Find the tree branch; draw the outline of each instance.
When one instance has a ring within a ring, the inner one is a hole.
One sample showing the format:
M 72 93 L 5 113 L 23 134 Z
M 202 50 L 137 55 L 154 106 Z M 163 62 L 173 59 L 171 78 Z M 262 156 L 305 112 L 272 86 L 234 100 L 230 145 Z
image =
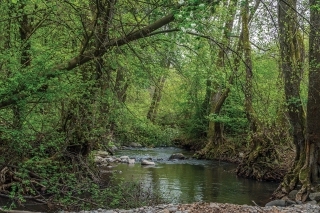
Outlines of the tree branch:
M 151 33 L 165 25 L 173 21 L 174 21 L 174 16 L 171 12 L 170 14 L 143 28 L 135 31 L 131 33 L 120 38 L 115 39 L 105 42 L 101 44 L 100 48 L 94 50 L 90 50 L 85 52 L 81 54 L 81 53 L 77 56 L 64 63 L 56 65 L 53 69 L 53 72 L 47 73 L 45 77 L 49 79 L 58 75 L 58 71 L 66 71 L 71 70 L 88 62 L 96 58 L 96 57 L 100 57 L 104 55 L 110 48 L 118 46 L 122 46 L 136 40 L 147 37 L 151 36 Z M 24 92 L 26 87 L 22 87 L 25 89 L 18 88 L 10 94 L 0 94 L 0 109 L 7 107 L 13 104 L 15 104 L 19 101 L 31 96 L 35 92 Z M 41 86 L 36 92 L 43 92 L 47 86 L 45 84 Z
M 130 42 L 143 38 L 148 37 L 150 33 L 173 21 L 174 19 L 174 14 L 170 14 L 145 27 L 141 29 L 127 35 L 121 38 L 111 40 L 106 42 L 101 45 L 100 49 L 88 51 L 71 59 L 66 63 L 60 64 L 56 66 L 55 70 L 71 70 L 94 59 L 94 58 L 102 56 L 112 47 L 119 46 L 117 47 L 122 46 Z

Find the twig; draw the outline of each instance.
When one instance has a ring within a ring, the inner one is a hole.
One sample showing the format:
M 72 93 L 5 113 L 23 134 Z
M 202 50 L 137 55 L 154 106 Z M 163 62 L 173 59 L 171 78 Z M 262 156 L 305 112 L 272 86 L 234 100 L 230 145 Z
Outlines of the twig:
M 262 206 L 260 206 L 253 200 L 252 199 L 253 204 L 259 208 L 259 210 L 261 210 L 262 212 L 266 212 L 260 207 Z

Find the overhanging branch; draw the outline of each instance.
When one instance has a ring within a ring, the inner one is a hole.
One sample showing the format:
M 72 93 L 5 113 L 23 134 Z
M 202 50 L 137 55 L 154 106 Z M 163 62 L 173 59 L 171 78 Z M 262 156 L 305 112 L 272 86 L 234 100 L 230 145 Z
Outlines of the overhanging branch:
M 143 28 L 135 31 L 131 33 L 120 38 L 114 39 L 110 41 L 101 44 L 100 48 L 93 50 L 84 52 L 84 53 L 77 56 L 64 63 L 55 66 L 52 70 L 53 72 L 47 74 L 45 78 L 49 79 L 55 76 L 55 71 L 66 71 L 71 70 L 88 62 L 94 59 L 94 58 L 103 56 L 111 48 L 117 46 L 121 46 L 133 41 L 143 38 L 151 36 L 150 34 L 156 30 L 169 23 L 174 21 L 174 16 L 171 12 L 170 14 Z M 12 92 L 11 95 L 5 94 L 0 94 L 0 109 L 7 107 L 13 104 L 15 104 L 19 101 L 31 96 L 34 92 L 25 92 L 21 93 L 21 89 L 16 89 L 18 90 Z M 42 92 L 46 85 L 41 85 L 38 92 Z

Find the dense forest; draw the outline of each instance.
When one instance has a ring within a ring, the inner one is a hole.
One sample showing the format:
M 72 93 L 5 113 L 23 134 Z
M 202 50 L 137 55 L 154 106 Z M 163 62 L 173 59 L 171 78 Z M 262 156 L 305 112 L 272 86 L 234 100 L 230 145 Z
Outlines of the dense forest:
M 194 150 L 197 158 L 232 160 L 241 154 L 237 175 L 260 180 L 282 181 L 273 197 L 283 197 L 294 189 L 299 190 L 295 200 L 305 201 L 309 193 L 319 190 L 320 172 L 320 104 L 320 36 L 320 2 L 315 0 L 220 0 L 134 0 L 59 0 L 55 1 L 35 0 L 2 0 L 0 24 L 0 125 L 0 195 L 21 204 L 30 199 L 66 208 L 108 207 L 121 198 L 121 191 L 115 187 L 100 187 L 99 173 L 93 161 L 93 150 L 108 150 L 135 142 L 147 147 L 164 146 L 178 146 Z

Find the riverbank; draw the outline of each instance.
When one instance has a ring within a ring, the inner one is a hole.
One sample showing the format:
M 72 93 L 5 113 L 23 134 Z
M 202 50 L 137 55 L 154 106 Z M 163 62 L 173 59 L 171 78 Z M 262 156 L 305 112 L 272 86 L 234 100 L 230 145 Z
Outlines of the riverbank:
M 116 209 L 110 210 L 100 209 L 88 211 L 71 212 L 65 211 L 58 211 L 58 213 L 320 213 L 320 206 L 308 203 L 300 205 L 294 205 L 286 207 L 282 207 L 270 206 L 266 207 L 243 205 L 230 204 L 226 203 L 205 203 L 197 202 L 199 203 L 185 204 L 163 204 L 155 206 L 148 206 L 132 209 L 127 210 L 121 209 Z M 17 213 L 44 213 L 42 212 L 33 212 L 29 211 L 17 210 L 5 211 L 0 208 L 0 212 Z
M 71 212 L 62 211 L 58 213 L 320 213 L 320 206 L 311 204 L 295 205 L 290 206 L 286 207 L 278 207 L 272 206 L 264 207 L 244 205 L 229 204 L 215 203 L 194 203 L 192 204 L 176 204 L 178 205 L 170 204 L 163 204 L 155 206 L 150 206 L 133 209 L 125 210 L 122 209 L 106 210 L 101 209 L 89 211 Z

